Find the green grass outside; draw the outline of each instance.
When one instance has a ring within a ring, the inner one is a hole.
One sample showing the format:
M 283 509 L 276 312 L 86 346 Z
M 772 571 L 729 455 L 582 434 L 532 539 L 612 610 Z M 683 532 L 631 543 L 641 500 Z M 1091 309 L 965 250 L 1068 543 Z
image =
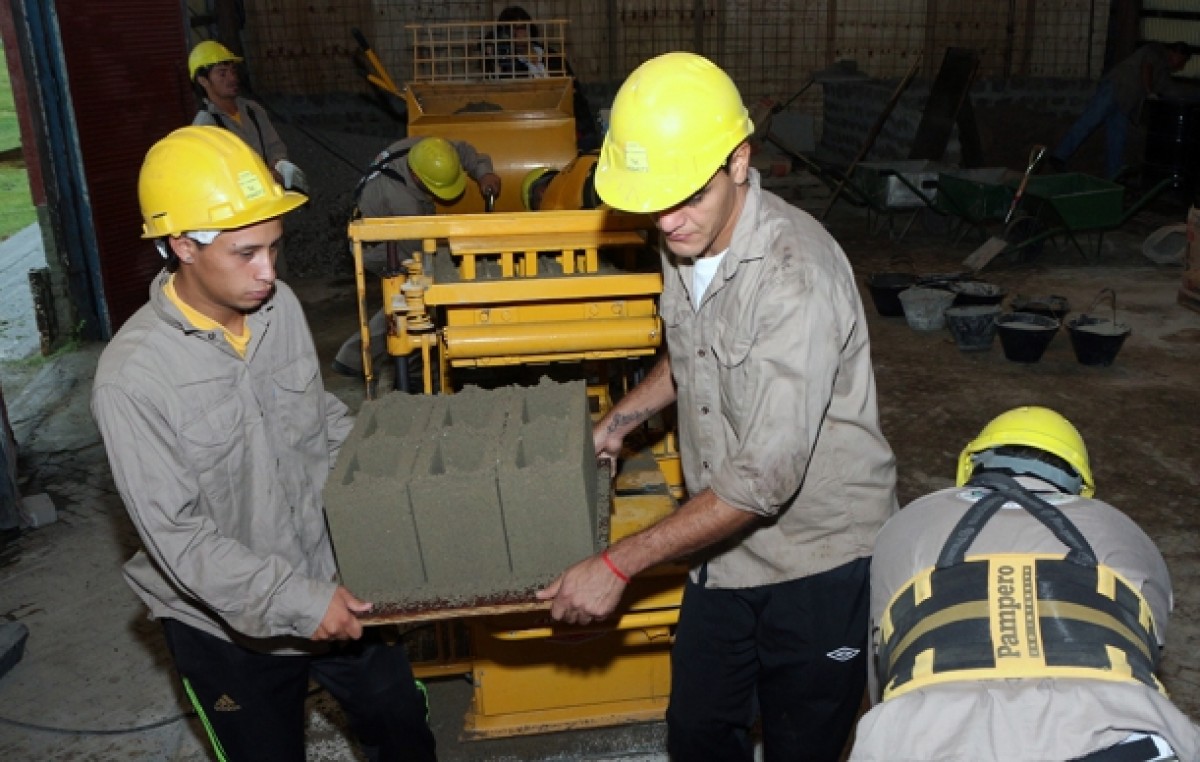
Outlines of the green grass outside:
M 0 240 L 4 240 L 36 220 L 36 212 L 32 202 L 24 160 L 18 157 L 14 160 L 0 161 Z M 21 147 L 19 128 L 7 66 L 0 64 L 0 153 Z

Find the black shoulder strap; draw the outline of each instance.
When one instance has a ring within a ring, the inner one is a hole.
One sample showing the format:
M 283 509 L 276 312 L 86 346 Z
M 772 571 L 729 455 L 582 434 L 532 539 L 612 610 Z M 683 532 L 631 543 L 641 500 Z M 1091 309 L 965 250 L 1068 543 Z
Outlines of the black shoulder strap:
M 992 472 L 976 475 L 967 485 L 993 490 L 992 492 L 979 500 L 963 515 L 950 534 L 937 561 L 937 568 L 946 568 L 963 562 L 965 556 L 981 529 L 1004 504 L 1011 501 L 1018 504 L 1049 529 L 1055 537 L 1070 549 L 1065 560 L 1085 566 L 1096 566 L 1097 560 L 1094 550 L 1072 522 L 1057 508 L 1020 485 L 1014 478 L 1005 474 Z
M 261 128 L 252 106 L 247 105 L 247 113 L 255 128 L 258 138 L 260 147 L 264 161 L 267 161 L 266 152 L 266 147 Z
M 353 196 L 356 207 L 367 182 L 373 178 L 377 173 L 402 184 L 407 186 L 407 182 L 402 174 L 389 166 L 394 160 L 405 157 L 411 148 L 407 147 L 394 152 L 384 152 L 376 161 L 369 165 L 365 172 L 356 185 Z

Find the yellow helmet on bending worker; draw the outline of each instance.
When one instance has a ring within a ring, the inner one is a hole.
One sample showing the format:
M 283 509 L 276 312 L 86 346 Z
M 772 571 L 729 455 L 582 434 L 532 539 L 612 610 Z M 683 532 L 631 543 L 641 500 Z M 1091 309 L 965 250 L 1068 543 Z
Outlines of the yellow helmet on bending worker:
M 600 207 L 603 203 L 596 192 L 594 178 L 599 155 L 596 151 L 577 156 L 560 171 L 547 167 L 538 167 L 527 173 L 522 183 L 522 202 L 526 210 L 570 210 L 593 209 Z

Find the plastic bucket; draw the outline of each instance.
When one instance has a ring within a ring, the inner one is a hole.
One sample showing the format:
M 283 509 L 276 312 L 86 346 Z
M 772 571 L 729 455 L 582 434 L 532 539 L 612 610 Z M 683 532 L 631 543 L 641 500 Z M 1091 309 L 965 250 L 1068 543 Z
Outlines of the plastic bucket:
M 913 329 L 919 331 L 940 331 L 945 325 L 944 311 L 951 306 L 955 294 L 946 290 L 917 287 L 913 287 L 900 292 L 899 296 L 907 323 Z
M 1006 358 L 1014 362 L 1033 363 L 1039 361 L 1060 326 L 1059 320 L 1041 315 L 1025 312 L 1014 312 L 995 317 L 997 329 Z
M 883 272 L 870 274 L 867 279 L 867 286 L 876 309 L 881 316 L 890 317 L 904 316 L 904 310 L 899 298 L 900 292 L 913 286 L 916 282 L 916 276 L 910 273 L 892 272 Z
M 1131 334 L 1131 327 L 1122 323 L 1115 323 L 1110 320 L 1091 317 L 1084 315 L 1068 322 L 1068 331 L 1073 349 L 1077 359 L 1083 365 L 1111 366 L 1126 338 Z
M 957 306 L 946 308 L 944 314 L 948 328 L 959 349 L 965 351 L 980 351 L 990 349 L 996 333 L 996 318 L 1000 312 L 1000 305 L 971 305 Z
M 980 281 L 961 281 L 949 284 L 949 288 L 955 295 L 954 306 L 985 305 L 999 305 L 1003 299 L 1006 293 L 1004 289 L 997 285 Z

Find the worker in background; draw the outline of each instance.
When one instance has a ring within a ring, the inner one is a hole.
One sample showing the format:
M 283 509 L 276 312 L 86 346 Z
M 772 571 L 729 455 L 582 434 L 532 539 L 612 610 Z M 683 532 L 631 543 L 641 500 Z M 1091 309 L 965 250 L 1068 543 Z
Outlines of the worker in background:
M 143 545 L 125 565 L 125 578 L 160 623 L 176 668 L 221 760 L 291 762 L 304 759 L 305 705 L 310 677 L 340 701 L 370 760 L 434 760 L 434 739 L 425 721 L 427 709 L 402 645 L 390 645 L 358 621 L 373 606 L 339 585 L 321 497 L 323 486 L 352 423 L 346 406 L 324 390 L 311 334 L 296 295 L 275 277 L 274 263 L 281 236 L 281 217 L 306 200 L 276 184 L 260 157 L 230 132 L 214 127 L 184 127 L 150 148 L 138 178 L 144 238 L 153 239 L 166 263 L 150 288 L 149 301 L 126 322 L 99 358 L 91 404 L 118 489 Z
M 497 198 L 501 190 L 501 178 L 494 173 L 491 158 L 464 141 L 450 141 L 436 137 L 409 137 L 391 144 L 374 159 L 354 191 L 357 215 L 366 218 L 434 215 L 437 202 L 450 203 L 465 193 L 468 175 L 474 180 L 485 198 Z M 360 332 L 356 331 L 341 346 L 332 364 L 333 370 L 342 375 L 359 378 L 363 376 L 362 342 Z M 369 324 L 372 350 L 380 358 L 386 350 L 387 315 L 381 310 L 372 317 Z M 364 249 L 364 268 L 381 276 L 388 267 L 385 244 L 374 244 Z M 421 241 L 400 241 L 398 245 L 401 263 L 421 250 Z
M 1200 730 L 1170 703 L 1155 675 L 1173 601 L 1167 566 L 1151 539 L 1122 511 L 1093 498 L 1095 483 L 1084 441 L 1070 421 L 1046 407 L 1022 407 L 1005 412 L 987 424 L 959 456 L 956 488 L 944 489 L 912 502 L 886 523 L 877 540 L 872 569 L 871 613 L 876 674 L 872 680 L 872 700 L 884 699 L 860 721 L 851 760 L 1087 760 L 1094 762 L 1200 758 Z
M 577 210 L 598 208 L 603 203 L 595 191 L 594 175 L 599 156 L 599 152 L 591 152 L 576 157 L 561 170 L 545 167 L 539 167 L 529 171 L 523 179 L 521 193 L 524 208 L 529 211 L 548 210 Z
M 668 348 L 644 380 L 602 417 L 593 431 L 596 454 L 602 460 L 617 460 L 626 435 L 674 402 L 688 500 L 670 516 L 570 568 L 537 595 L 552 602 L 553 618 L 582 625 L 611 615 L 632 578 L 656 564 L 685 559 L 691 563 L 672 652 L 672 685 L 667 717 L 669 754 L 677 760 L 751 760 L 757 711 L 766 760 L 839 760 L 865 692 L 868 572 L 875 533 L 896 508 L 894 456 L 880 429 L 867 325 L 853 271 L 839 245 L 814 218 L 763 189 L 750 161 L 751 122 L 733 80 L 714 64 L 696 54 L 675 52 L 646 61 L 628 77 L 616 96 L 594 183 L 601 198 L 614 209 L 652 215 L 661 234 L 664 283 L 660 304 Z
M 1130 128 L 1139 118 L 1145 98 L 1168 95 L 1176 90 L 1170 75 L 1181 70 L 1191 57 L 1190 47 L 1184 41 L 1167 44 L 1152 42 L 1144 45 L 1128 57 L 1118 63 L 1104 76 L 1079 117 L 1046 161 L 1061 172 L 1080 146 L 1103 123 L 1105 130 L 1105 170 L 1107 179 L 1116 179 L 1122 171 Z
M 489 76 L 504 79 L 532 77 L 565 76 L 572 78 L 573 107 L 576 124 L 577 149 L 584 152 L 596 150 L 600 142 L 598 127 L 590 106 L 568 61 L 561 51 L 549 50 L 538 26 L 523 6 L 506 6 L 498 15 L 495 39 L 484 41 L 484 65 Z
M 306 177 L 299 167 L 288 160 L 286 147 L 273 126 L 264 108 L 256 102 L 239 96 L 240 84 L 237 65 L 244 60 L 217 41 L 201 41 L 192 50 L 188 58 L 189 74 L 203 105 L 193 120 L 193 125 L 213 125 L 225 128 L 236 134 L 255 150 L 266 162 L 274 178 L 287 189 L 308 193 Z

